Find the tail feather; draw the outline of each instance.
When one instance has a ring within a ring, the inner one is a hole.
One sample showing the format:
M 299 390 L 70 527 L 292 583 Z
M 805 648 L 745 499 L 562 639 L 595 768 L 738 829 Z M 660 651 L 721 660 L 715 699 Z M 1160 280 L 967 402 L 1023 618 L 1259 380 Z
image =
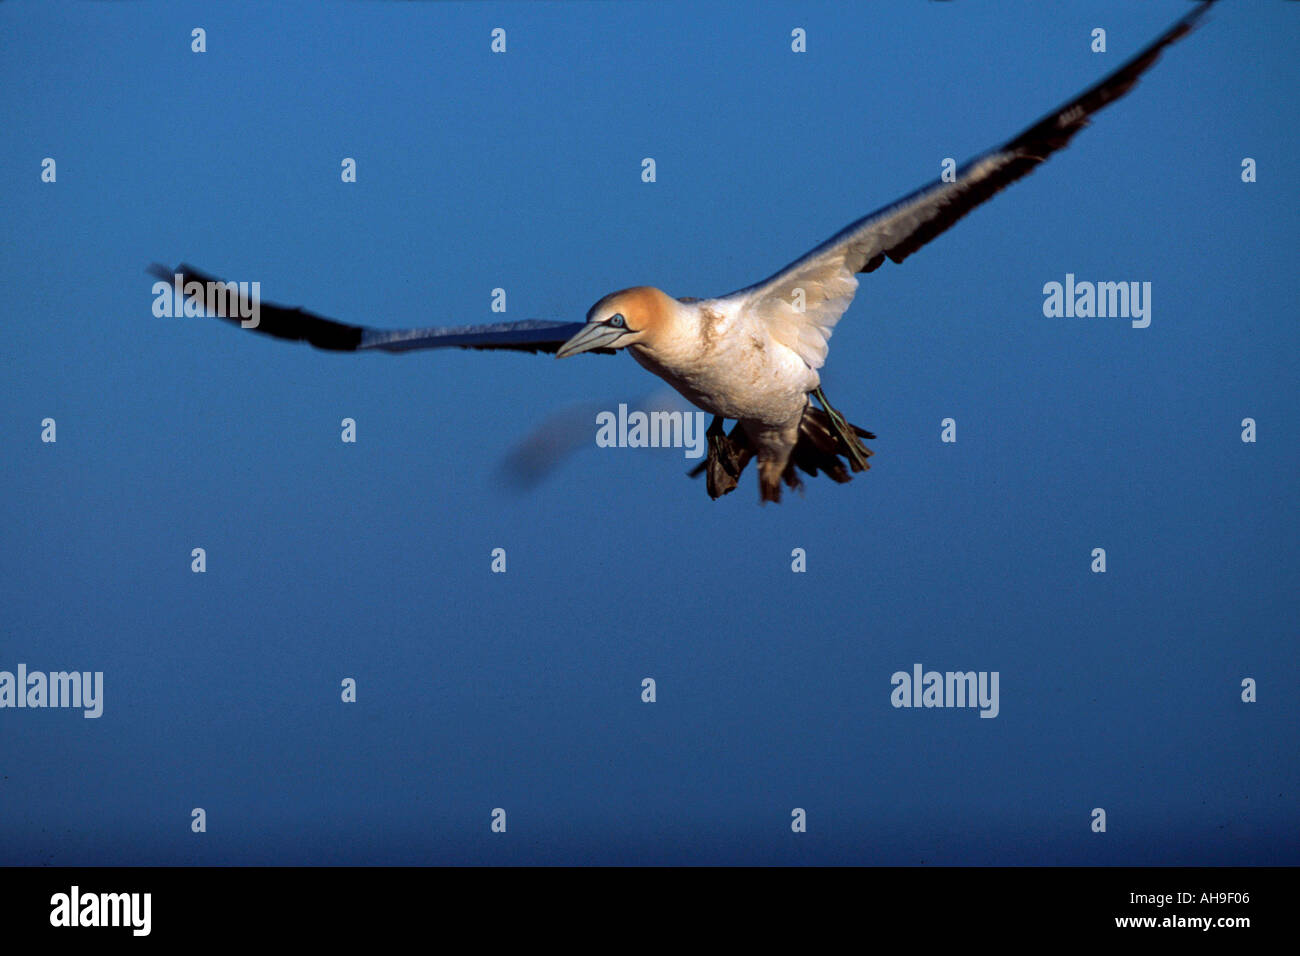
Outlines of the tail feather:
M 810 402 L 802 415 L 797 443 L 783 471 L 779 474 L 760 463 L 760 497 L 762 501 L 780 502 L 783 482 L 792 489 L 802 488 L 802 481 L 798 475 L 800 470 L 813 477 L 823 473 L 839 484 L 851 481 L 851 473 L 866 470 L 870 465 L 859 465 L 850 453 L 844 438 L 835 431 L 828 413 Z M 754 456 L 755 450 L 744 428 L 738 422 L 727 435 L 737 468 L 734 474 L 728 473 L 726 483 L 710 482 L 710 494 L 716 498 L 733 490 L 741 472 Z M 703 461 L 688 473 L 692 478 L 706 473 L 710 462 Z M 849 425 L 857 435 L 865 439 L 876 439 L 874 433 L 855 425 Z M 865 449 L 867 457 L 872 454 L 871 449 Z
M 809 403 L 800 422 L 799 438 L 786 469 L 791 475 L 796 467 L 814 477 L 823 472 L 838 483 L 845 483 L 851 480 L 850 469 L 854 472 L 866 470 L 870 465 L 859 465 L 852 456 L 843 437 L 833 430 L 829 414 Z M 859 437 L 874 440 L 874 434 L 856 425 L 849 425 Z M 872 451 L 868 448 L 865 453 L 870 456 Z

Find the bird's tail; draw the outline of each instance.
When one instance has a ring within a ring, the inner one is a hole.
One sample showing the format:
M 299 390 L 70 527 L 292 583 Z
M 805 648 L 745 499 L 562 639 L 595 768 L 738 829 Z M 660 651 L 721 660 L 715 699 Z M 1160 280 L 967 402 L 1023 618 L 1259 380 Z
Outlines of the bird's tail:
M 848 483 L 851 479 L 850 470 L 855 473 L 869 469 L 870 465 L 852 454 L 844 436 L 834 428 L 829 414 L 809 402 L 801 420 L 798 441 L 781 476 L 760 474 L 760 492 L 762 500 L 780 502 L 782 481 L 792 489 L 803 486 L 796 469 L 814 477 L 823 472 L 836 483 Z M 846 423 L 859 438 L 876 439 L 874 434 L 860 427 Z M 859 443 L 863 458 L 871 456 L 872 451 Z
M 779 473 L 760 468 L 760 500 L 780 502 L 782 482 L 793 489 L 803 486 L 797 470 L 814 477 L 823 472 L 838 484 L 851 481 L 851 472 L 867 470 L 870 464 L 860 464 L 851 453 L 844 437 L 835 429 L 828 413 L 809 402 L 801 419 L 798 440 L 783 471 Z M 710 494 L 716 498 L 733 490 L 741 472 L 754 456 L 754 449 L 744 428 L 738 422 L 727 435 L 731 453 L 726 482 L 710 481 Z M 849 425 L 859 438 L 876 439 L 874 434 L 856 425 Z M 705 473 L 709 463 L 705 461 L 696 466 L 689 474 L 693 478 Z M 871 450 L 861 446 L 865 456 L 871 456 Z
M 822 471 L 838 483 L 845 483 L 851 480 L 851 475 L 844 465 L 846 460 L 853 473 L 869 469 L 869 464 L 864 461 L 860 464 L 851 452 L 844 436 L 834 428 L 829 414 L 810 402 L 801 418 L 799 438 L 783 477 L 789 487 L 798 487 L 799 478 L 794 473 L 795 466 L 815 478 Z M 874 434 L 856 425 L 847 424 L 858 437 L 875 440 Z M 859 443 L 865 457 L 872 455 L 872 451 Z

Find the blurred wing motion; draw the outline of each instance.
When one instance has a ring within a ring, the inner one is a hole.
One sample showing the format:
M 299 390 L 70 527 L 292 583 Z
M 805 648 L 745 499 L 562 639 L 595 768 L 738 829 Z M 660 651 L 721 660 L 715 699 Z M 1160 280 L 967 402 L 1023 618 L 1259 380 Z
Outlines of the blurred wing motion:
M 376 349 L 392 352 L 451 347 L 552 353 L 583 328 L 584 323 L 563 323 L 529 320 L 471 326 L 395 329 L 380 329 L 344 323 L 316 315 L 297 307 L 287 307 L 264 301 L 257 301 L 258 324 L 248 330 L 282 339 L 307 342 L 318 348 L 335 351 L 356 351 Z M 149 273 L 171 284 L 179 273 L 183 287 L 192 281 L 205 285 L 222 281 L 182 263 L 174 271 L 160 265 L 150 266 Z M 247 314 L 252 304 L 236 295 L 240 308 L 215 316 L 241 325 L 240 314 Z M 613 354 L 610 349 L 592 349 L 605 354 Z
M 592 446 L 598 414 L 618 408 L 618 401 L 576 403 L 557 411 L 514 446 L 502 464 L 505 476 L 515 488 L 524 489 L 536 486 L 556 472 L 564 462 L 577 452 Z M 625 402 L 630 411 L 650 413 L 658 411 L 692 413 L 696 410 L 672 389 L 662 389 L 651 394 Z
M 1150 45 L 1094 86 L 1040 120 L 1003 145 L 986 152 L 955 170 L 953 182 L 938 180 L 885 207 L 858 220 L 776 274 L 725 298 L 739 300 L 765 317 L 774 338 L 796 352 L 813 369 L 824 365 L 831 331 L 852 300 L 858 284 L 855 274 L 875 271 L 887 258 L 898 264 L 1010 184 L 1032 172 L 1052 154 L 1065 147 L 1097 111 L 1126 94 L 1166 48 L 1187 34 L 1211 4 L 1207 2 L 1188 13 Z

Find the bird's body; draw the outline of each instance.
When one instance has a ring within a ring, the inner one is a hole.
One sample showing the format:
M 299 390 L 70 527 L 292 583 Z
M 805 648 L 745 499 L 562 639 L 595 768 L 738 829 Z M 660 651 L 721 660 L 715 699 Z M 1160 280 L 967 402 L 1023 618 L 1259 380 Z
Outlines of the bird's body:
M 726 297 L 711 299 L 675 299 L 652 287 L 634 287 L 605 297 L 592 308 L 593 315 L 616 314 L 635 316 L 640 334 L 627 348 L 636 362 L 671 385 L 690 402 L 719 419 L 735 420 L 756 455 L 769 500 L 779 497 L 780 482 L 799 439 L 801 421 L 820 382 L 819 373 L 797 351 L 782 341 L 775 326 L 747 290 Z
M 854 222 L 768 279 L 730 294 L 712 298 L 675 298 L 655 288 L 640 285 L 605 296 L 590 309 L 585 323 L 516 322 L 456 328 L 377 329 L 337 322 L 302 311 L 262 303 L 257 331 L 334 350 L 379 349 L 393 351 L 447 347 L 555 352 L 561 358 L 587 351 L 610 352 L 626 348 L 640 365 L 664 380 L 692 403 L 713 415 L 706 466 L 709 494 L 715 498 L 732 490 L 749 459 L 757 458 L 761 500 L 780 500 L 781 485 L 799 486 L 796 469 L 814 475 L 824 472 L 839 483 L 866 469 L 869 451 L 860 439 L 876 437 L 846 421 L 827 401 L 819 379 L 833 329 L 853 300 L 861 273 L 870 273 L 888 261 L 899 263 L 1007 186 L 1033 171 L 1089 123 L 1091 116 L 1129 91 L 1165 48 L 1187 34 L 1212 1 L 1206 0 L 1119 68 L 1012 139 L 895 202 Z M 176 273 L 177 283 L 215 281 L 184 265 Z M 723 420 L 737 421 L 731 433 L 723 433 Z M 170 279 L 171 271 L 158 267 L 155 274 Z
M 629 345 L 629 352 L 641 366 L 664 379 L 690 401 L 713 415 L 769 427 L 780 427 L 796 422 L 807 400 L 807 394 L 819 385 L 819 376 L 796 353 L 775 339 L 761 316 L 733 298 L 689 301 L 671 300 L 663 308 L 668 315 L 655 338 L 647 338 Z M 616 293 L 613 300 L 616 308 L 627 308 L 619 299 L 628 293 Z
M 744 297 L 677 302 L 673 333 L 652 344 L 638 343 L 628 348 L 641 366 L 664 379 L 692 403 L 721 419 L 735 419 L 755 450 L 762 480 L 779 494 L 779 483 L 798 439 L 800 423 L 810 401 L 809 396 L 820 384 L 819 375 L 797 353 L 776 339 L 761 314 L 748 307 Z

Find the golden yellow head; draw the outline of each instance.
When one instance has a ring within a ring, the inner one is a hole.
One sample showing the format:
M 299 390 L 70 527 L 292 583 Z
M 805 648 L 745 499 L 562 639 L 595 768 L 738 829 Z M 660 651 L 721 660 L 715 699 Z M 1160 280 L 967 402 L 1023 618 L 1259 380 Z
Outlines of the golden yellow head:
M 560 358 L 595 349 L 619 349 L 638 343 L 650 345 L 658 335 L 668 328 L 675 314 L 676 302 L 660 290 L 645 285 L 622 290 L 603 297 L 588 312 L 587 323 L 581 331 L 562 346 L 556 354 Z

